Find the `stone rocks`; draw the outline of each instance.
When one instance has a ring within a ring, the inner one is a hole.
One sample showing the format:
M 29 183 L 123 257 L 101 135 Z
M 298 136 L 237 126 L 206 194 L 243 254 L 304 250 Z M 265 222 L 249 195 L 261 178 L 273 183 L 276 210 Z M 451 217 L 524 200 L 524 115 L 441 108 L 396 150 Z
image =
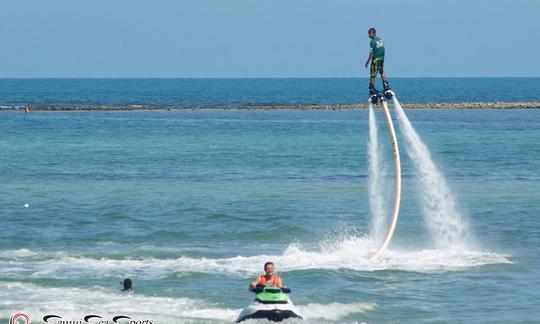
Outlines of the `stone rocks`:
M 135 110 L 157 110 L 188 109 L 231 110 L 283 110 L 287 109 L 296 110 L 328 110 L 351 109 L 367 109 L 367 103 L 335 104 L 330 105 L 318 104 L 295 104 L 291 105 L 285 104 L 262 104 L 250 103 L 242 105 L 216 105 L 182 106 L 124 105 L 72 105 L 68 106 L 54 105 L 43 105 L 29 106 L 32 111 L 40 110 L 45 111 L 77 111 L 110 110 L 124 111 Z M 540 102 L 472 102 L 450 103 L 402 103 L 402 107 L 406 109 L 540 109 Z M 21 110 L 20 106 L 1 106 L 0 111 L 4 110 Z

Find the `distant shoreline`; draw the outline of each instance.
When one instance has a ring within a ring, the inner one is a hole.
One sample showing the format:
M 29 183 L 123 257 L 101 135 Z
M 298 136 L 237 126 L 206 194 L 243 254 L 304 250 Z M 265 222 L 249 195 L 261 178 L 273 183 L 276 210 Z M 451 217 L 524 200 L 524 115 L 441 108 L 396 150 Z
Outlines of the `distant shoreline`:
M 248 110 L 337 110 L 368 109 L 368 103 L 336 104 L 253 104 L 225 105 L 32 105 L 26 106 L 0 105 L 0 111 L 24 110 L 24 107 L 28 107 L 30 111 L 123 111 L 146 110 Z M 436 103 L 432 102 L 422 103 L 402 103 L 402 107 L 408 109 L 540 109 L 540 101 L 526 101 L 524 102 L 472 102 Z

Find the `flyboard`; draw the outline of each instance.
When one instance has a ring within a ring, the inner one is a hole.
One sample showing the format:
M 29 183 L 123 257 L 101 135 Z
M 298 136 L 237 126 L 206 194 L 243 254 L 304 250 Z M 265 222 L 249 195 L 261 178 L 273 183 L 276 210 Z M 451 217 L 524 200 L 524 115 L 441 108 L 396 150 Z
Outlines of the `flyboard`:
M 373 104 L 380 102 L 382 110 L 383 110 L 392 145 L 395 169 L 395 180 L 394 203 L 388 230 L 382 242 L 374 254 L 370 259 L 374 259 L 381 255 L 387 248 L 393 236 L 399 215 L 401 195 L 401 169 L 400 156 L 398 144 L 394 126 L 386 100 L 391 98 L 395 95 L 392 91 L 388 90 L 383 93 L 384 94 L 379 93 L 369 96 L 369 102 Z

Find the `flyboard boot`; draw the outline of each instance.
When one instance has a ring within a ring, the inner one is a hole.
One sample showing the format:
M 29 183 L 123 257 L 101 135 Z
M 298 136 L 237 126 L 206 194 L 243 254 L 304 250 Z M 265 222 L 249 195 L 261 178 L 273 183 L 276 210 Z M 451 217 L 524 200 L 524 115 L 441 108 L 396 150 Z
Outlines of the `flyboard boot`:
M 392 98 L 394 94 L 389 85 L 388 81 L 383 81 L 383 92 L 384 96 L 386 99 L 390 99 Z
M 369 88 L 369 101 L 373 104 L 377 104 L 378 100 L 379 100 L 380 94 L 378 90 L 372 85 L 370 83 Z

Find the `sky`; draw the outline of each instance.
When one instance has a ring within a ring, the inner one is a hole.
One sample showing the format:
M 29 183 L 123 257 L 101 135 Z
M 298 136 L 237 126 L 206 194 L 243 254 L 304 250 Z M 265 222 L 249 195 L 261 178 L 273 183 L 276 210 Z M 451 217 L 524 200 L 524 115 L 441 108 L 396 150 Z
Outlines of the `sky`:
M 376 27 L 386 47 L 385 69 L 389 77 L 455 77 L 540 76 L 540 0 L 259 0 L 3 0 L 0 4 L 0 77 L 239 77 L 367 77 L 368 71 L 363 66 L 369 51 L 368 27 Z

